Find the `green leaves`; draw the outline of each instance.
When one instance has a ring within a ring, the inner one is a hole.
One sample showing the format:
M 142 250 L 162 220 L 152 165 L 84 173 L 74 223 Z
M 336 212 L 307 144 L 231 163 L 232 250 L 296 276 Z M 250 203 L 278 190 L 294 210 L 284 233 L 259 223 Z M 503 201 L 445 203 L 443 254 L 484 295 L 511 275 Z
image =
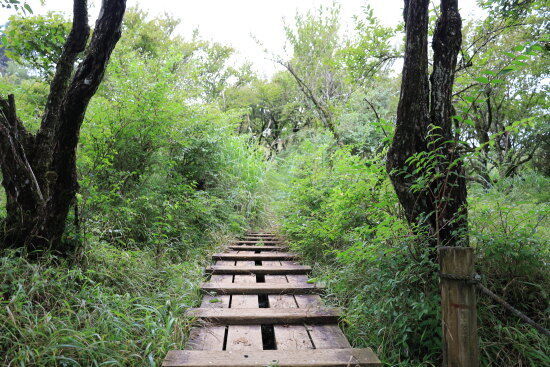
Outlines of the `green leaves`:
M 25 1 L 23 1 L 23 3 L 19 0 L 0 0 L 0 7 L 3 8 L 12 9 L 12 8 L 17 11 L 21 11 L 24 14 L 31 14 L 33 13 L 32 9 L 29 4 Z
M 45 15 L 38 15 L 30 17 L 14 16 L 11 17 L 4 31 L 4 34 L 1 40 L 1 46 L 6 48 L 6 55 L 21 65 L 30 68 L 33 72 L 37 73 L 47 80 L 53 76 L 55 65 L 61 54 L 63 46 L 72 24 L 59 13 L 50 12 Z M 25 3 L 22 7 L 28 11 L 31 8 Z
M 476 77 L 475 80 L 481 83 L 488 83 L 489 81 L 489 79 L 488 78 L 484 76 L 479 76 L 481 77 Z

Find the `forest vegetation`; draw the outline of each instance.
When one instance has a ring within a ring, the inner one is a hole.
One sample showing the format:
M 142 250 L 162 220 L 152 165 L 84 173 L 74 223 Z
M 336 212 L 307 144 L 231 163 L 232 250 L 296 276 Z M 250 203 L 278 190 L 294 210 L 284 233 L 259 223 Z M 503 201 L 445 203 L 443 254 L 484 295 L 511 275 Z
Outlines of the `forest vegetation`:
M 124 9 L 124 0 L 105 0 L 112 16 L 100 18 L 92 30 L 82 19 L 69 19 L 58 13 L 32 14 L 32 3 L 0 0 L 1 7 L 21 5 L 0 30 L 0 69 L 1 127 L 13 122 L 22 146 L 9 154 L 4 134 L 0 138 L 3 186 L 0 190 L 0 364 L 8 366 L 158 366 L 168 350 L 185 346 L 190 324 L 183 312 L 199 303 L 199 286 L 211 252 L 246 229 L 271 228 L 282 233 L 314 269 L 313 278 L 326 284 L 328 301 L 344 310 L 344 330 L 354 347 L 371 347 L 387 366 L 435 366 L 441 363 L 441 324 L 438 268 L 434 250 L 440 245 L 469 245 L 475 249 L 477 270 L 484 284 L 512 305 L 548 329 L 550 243 L 549 4 L 543 0 L 478 0 L 481 17 L 446 23 L 441 14 L 453 14 L 452 2 L 405 1 L 411 13 L 420 6 L 431 7 L 423 19 L 411 17 L 393 28 L 382 24 L 366 1 L 362 13 L 352 18 L 353 28 L 345 32 L 338 2 L 297 14 L 279 31 L 285 34 L 290 55 L 277 55 L 264 43 L 267 61 L 280 66 L 269 79 L 260 75 L 249 62 L 235 65 L 233 47 L 201 37 L 200 29 L 185 37 L 176 31 L 181 19 L 150 14 L 136 6 Z M 550 339 L 481 294 L 478 299 L 480 352 L 482 366 L 550 366 Z M 35 173 L 36 186 L 14 163 L 25 151 Z M 427 52 L 415 62 L 413 35 Z M 453 41 L 441 36 L 445 26 L 456 27 Z M 435 122 L 413 132 L 414 119 Z

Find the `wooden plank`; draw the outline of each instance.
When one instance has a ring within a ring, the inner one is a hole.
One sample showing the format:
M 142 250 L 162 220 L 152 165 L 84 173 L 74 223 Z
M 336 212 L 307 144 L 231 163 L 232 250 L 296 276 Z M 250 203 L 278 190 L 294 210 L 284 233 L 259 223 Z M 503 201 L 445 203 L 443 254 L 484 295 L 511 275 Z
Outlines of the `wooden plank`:
M 247 284 L 239 284 L 207 283 L 203 283 L 201 287 L 203 291 L 211 292 L 215 292 L 219 294 L 246 295 L 255 294 L 313 294 L 321 292 L 324 288 L 316 286 L 315 284 L 307 284 L 303 285 L 295 284 L 269 284 L 265 283 Z
M 230 266 L 214 265 L 207 268 L 206 271 L 213 274 L 260 274 L 267 275 L 302 274 L 306 274 L 311 272 L 311 267 L 307 266 L 298 265 L 288 266 L 266 266 L 265 261 L 262 261 L 262 266 L 244 266 L 240 267 Z
M 287 280 L 288 278 L 289 283 L 300 284 L 308 284 L 307 282 L 309 278 L 305 275 L 287 275 Z M 289 266 L 291 265 L 287 265 L 283 263 L 283 266 Z
M 214 262 L 216 263 L 215 264 L 219 266 L 235 266 L 236 262 L 235 260 L 218 260 Z
M 269 237 L 273 238 L 277 238 L 281 237 L 275 234 L 263 233 L 264 234 L 259 233 L 257 234 L 248 234 L 244 236 L 240 236 L 243 237 L 253 237 L 258 238 Z
M 287 247 L 283 246 L 273 246 L 265 245 L 267 246 L 246 245 L 231 245 L 227 247 L 232 250 L 237 250 L 241 251 L 242 250 L 263 251 L 283 251 L 287 249 Z
M 215 260 L 231 260 L 242 261 L 247 260 L 254 261 L 259 260 L 259 261 L 295 259 L 297 255 L 289 253 L 274 252 L 272 253 L 259 253 L 257 254 L 252 252 L 251 254 L 231 252 L 223 253 L 213 254 L 212 257 Z
M 222 352 L 223 348 L 226 326 L 203 326 L 203 327 L 191 329 L 189 337 L 186 348 L 192 350 L 211 350 L 209 351 L 218 350 Z
M 243 309 L 243 308 L 247 309 L 254 308 L 259 309 L 258 298 L 256 295 L 233 295 L 231 303 L 231 309 Z M 256 284 L 256 275 L 235 275 L 235 284 Z
M 228 333 L 227 337 L 226 350 L 231 351 L 263 350 L 263 346 L 261 330 L 261 326 L 257 325 L 252 326 L 246 325 L 232 325 L 228 327 Z M 225 309 L 228 311 L 233 309 L 237 310 L 244 308 L 259 308 L 258 296 L 254 295 L 233 295 L 231 302 L 231 309 Z M 256 283 L 256 275 L 235 275 L 234 284 L 244 285 Z M 241 264 L 237 263 L 237 267 Z
M 315 325 L 307 326 L 308 331 L 311 338 L 316 349 L 346 348 L 350 348 L 351 346 L 347 339 L 337 324 L 332 325 Z M 322 299 L 317 295 L 296 295 L 295 298 L 299 308 L 306 310 L 316 310 L 323 306 Z
M 347 348 L 351 348 L 350 344 L 340 328 L 337 324 L 331 324 L 329 325 L 310 325 L 306 326 L 312 341 L 316 349 L 328 349 Z
M 199 307 L 204 308 L 229 308 L 230 300 L 231 296 L 227 295 L 221 295 L 215 296 L 205 295 L 202 300 L 201 306 Z
M 290 322 L 275 320 L 273 322 L 275 341 L 277 350 L 291 350 L 312 349 L 314 348 L 307 331 L 303 325 L 289 325 Z M 278 308 L 285 308 L 290 307 L 285 311 L 288 314 L 293 311 L 306 311 L 304 310 L 298 310 L 293 295 L 269 295 L 268 298 L 271 313 L 275 314 L 279 311 Z M 288 283 L 287 277 L 283 275 L 265 276 L 266 283 L 287 285 Z
M 232 296 L 226 295 L 205 295 L 202 300 L 201 307 L 205 308 L 209 307 L 210 308 L 224 308 L 222 307 L 228 308 L 230 303 L 230 297 Z M 234 275 L 212 275 L 210 281 L 215 282 L 219 284 L 232 284 Z
M 340 315 L 339 311 L 335 309 L 318 309 L 314 310 L 302 309 L 297 308 L 293 296 L 289 296 L 292 300 L 292 308 L 286 308 L 274 308 L 271 301 L 271 297 L 278 297 L 269 295 L 271 308 L 249 308 L 239 307 L 245 304 L 249 306 L 249 301 L 238 303 L 238 308 L 234 308 L 236 301 L 232 301 L 232 308 L 192 308 L 187 311 L 187 316 L 198 318 L 208 322 L 226 325 L 244 325 L 267 324 L 323 324 L 337 323 Z M 234 296 L 234 298 L 239 297 L 255 297 L 254 303 L 257 305 L 258 301 L 258 296 Z
M 259 351 L 263 349 L 261 330 L 261 326 L 254 326 L 241 325 L 237 326 L 229 326 L 228 331 L 226 349 L 228 351 Z M 208 365 L 212 367 L 212 364 Z
M 283 308 L 281 309 L 290 308 L 297 308 L 297 306 L 293 295 L 283 294 L 276 294 L 274 295 L 269 295 L 268 298 L 270 308 Z M 287 284 L 288 282 L 285 275 L 266 275 L 265 278 L 266 283 L 271 284 Z
M 315 348 L 307 329 L 304 325 L 275 326 L 275 333 L 277 349 L 284 350 L 313 349 Z M 286 275 L 287 283 L 296 284 L 307 284 L 308 279 L 306 275 Z M 282 266 L 288 266 L 287 261 L 281 261 Z M 311 312 L 311 309 L 301 309 L 304 311 Z
M 265 350 L 249 352 L 227 351 L 205 351 L 177 350 L 169 351 L 163 363 L 163 367 L 254 367 L 272 365 L 276 365 L 280 367 L 368 367 L 381 366 L 380 362 L 370 348 L 363 349 L 322 349 L 296 350 L 290 353 L 286 350 Z
M 262 234 L 256 234 L 252 235 L 247 235 L 238 237 L 238 239 L 249 238 L 256 238 L 263 239 L 268 238 L 279 239 L 280 237 L 276 235 Z
M 257 241 L 251 240 L 235 240 L 237 241 L 232 241 L 229 243 L 234 244 L 261 244 L 259 243 L 268 244 L 280 244 L 285 242 L 278 240 L 255 240 Z
M 268 241 L 272 242 L 270 241 L 284 242 L 284 241 L 278 238 L 274 237 L 245 237 L 245 238 L 234 240 L 234 242 L 247 241 L 263 242 Z
M 309 336 L 307 329 L 302 325 L 274 325 L 275 340 L 276 344 L 277 350 L 293 350 L 314 349 L 314 347 Z
M 188 349 L 197 350 L 223 350 L 226 326 L 205 326 L 200 328 L 194 328 L 191 330 L 187 346 Z M 230 299 L 231 296 L 226 295 L 214 296 L 205 295 L 202 300 L 201 307 L 206 308 L 225 308 L 229 307 Z M 233 280 L 233 275 L 212 275 L 211 280 L 221 284 L 226 283 L 231 284 Z M 228 262 L 220 261 L 222 265 L 229 266 Z M 219 302 L 212 302 L 215 300 Z
M 318 308 L 323 306 L 323 302 L 320 296 L 318 295 L 296 295 L 294 296 L 299 308 Z

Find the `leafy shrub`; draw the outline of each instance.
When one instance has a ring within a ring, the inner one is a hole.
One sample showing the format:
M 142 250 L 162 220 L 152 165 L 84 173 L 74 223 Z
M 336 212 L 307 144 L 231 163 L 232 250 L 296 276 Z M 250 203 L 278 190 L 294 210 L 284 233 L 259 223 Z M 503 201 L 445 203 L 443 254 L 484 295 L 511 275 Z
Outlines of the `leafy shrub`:
M 330 300 L 345 309 L 345 331 L 354 345 L 373 348 L 387 365 L 418 366 L 433 366 L 441 364 L 441 332 L 437 265 L 430 250 L 423 245 L 422 240 L 413 236 L 400 212 L 395 195 L 386 175 L 382 156 L 370 159 L 354 156 L 347 147 L 334 149 L 323 137 L 315 136 L 289 152 L 278 165 L 284 181 L 279 184 L 275 204 L 283 229 L 291 239 L 294 247 L 312 263 L 317 264 L 314 276 L 327 284 Z M 532 174 L 502 182 L 490 191 L 476 186 L 470 189 L 470 214 L 471 242 L 476 248 L 478 259 L 476 266 L 490 288 L 539 322 L 545 323 L 548 304 L 548 216 L 547 179 Z M 478 302 L 482 362 L 484 366 L 546 365 L 548 361 L 549 341 L 481 294 Z

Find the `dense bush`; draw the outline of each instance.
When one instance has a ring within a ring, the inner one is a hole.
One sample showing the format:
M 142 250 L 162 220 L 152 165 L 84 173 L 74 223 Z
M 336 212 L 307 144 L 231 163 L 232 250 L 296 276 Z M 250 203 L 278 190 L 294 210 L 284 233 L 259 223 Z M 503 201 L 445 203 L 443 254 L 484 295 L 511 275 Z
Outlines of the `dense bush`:
M 352 155 L 347 148 L 334 148 L 322 138 L 308 138 L 321 141 L 304 142 L 281 160 L 279 167 L 286 178 L 277 197 L 277 206 L 283 229 L 292 240 L 294 248 L 305 255 L 311 263 L 317 263 L 315 276 L 327 284 L 332 301 L 345 308 L 346 333 L 356 345 L 374 348 L 388 365 L 439 365 L 441 356 L 441 333 L 437 268 L 421 241 L 412 235 L 398 209 L 397 200 L 385 172 L 382 156 L 368 159 Z M 477 187 L 471 188 L 470 203 L 471 240 L 477 251 L 477 271 L 484 275 L 484 282 L 511 303 L 541 323 L 546 322 L 545 314 L 548 306 L 548 217 L 547 179 L 533 174 L 500 184 L 489 191 Z M 547 339 L 480 294 L 479 317 L 483 366 L 545 365 L 550 347 Z

